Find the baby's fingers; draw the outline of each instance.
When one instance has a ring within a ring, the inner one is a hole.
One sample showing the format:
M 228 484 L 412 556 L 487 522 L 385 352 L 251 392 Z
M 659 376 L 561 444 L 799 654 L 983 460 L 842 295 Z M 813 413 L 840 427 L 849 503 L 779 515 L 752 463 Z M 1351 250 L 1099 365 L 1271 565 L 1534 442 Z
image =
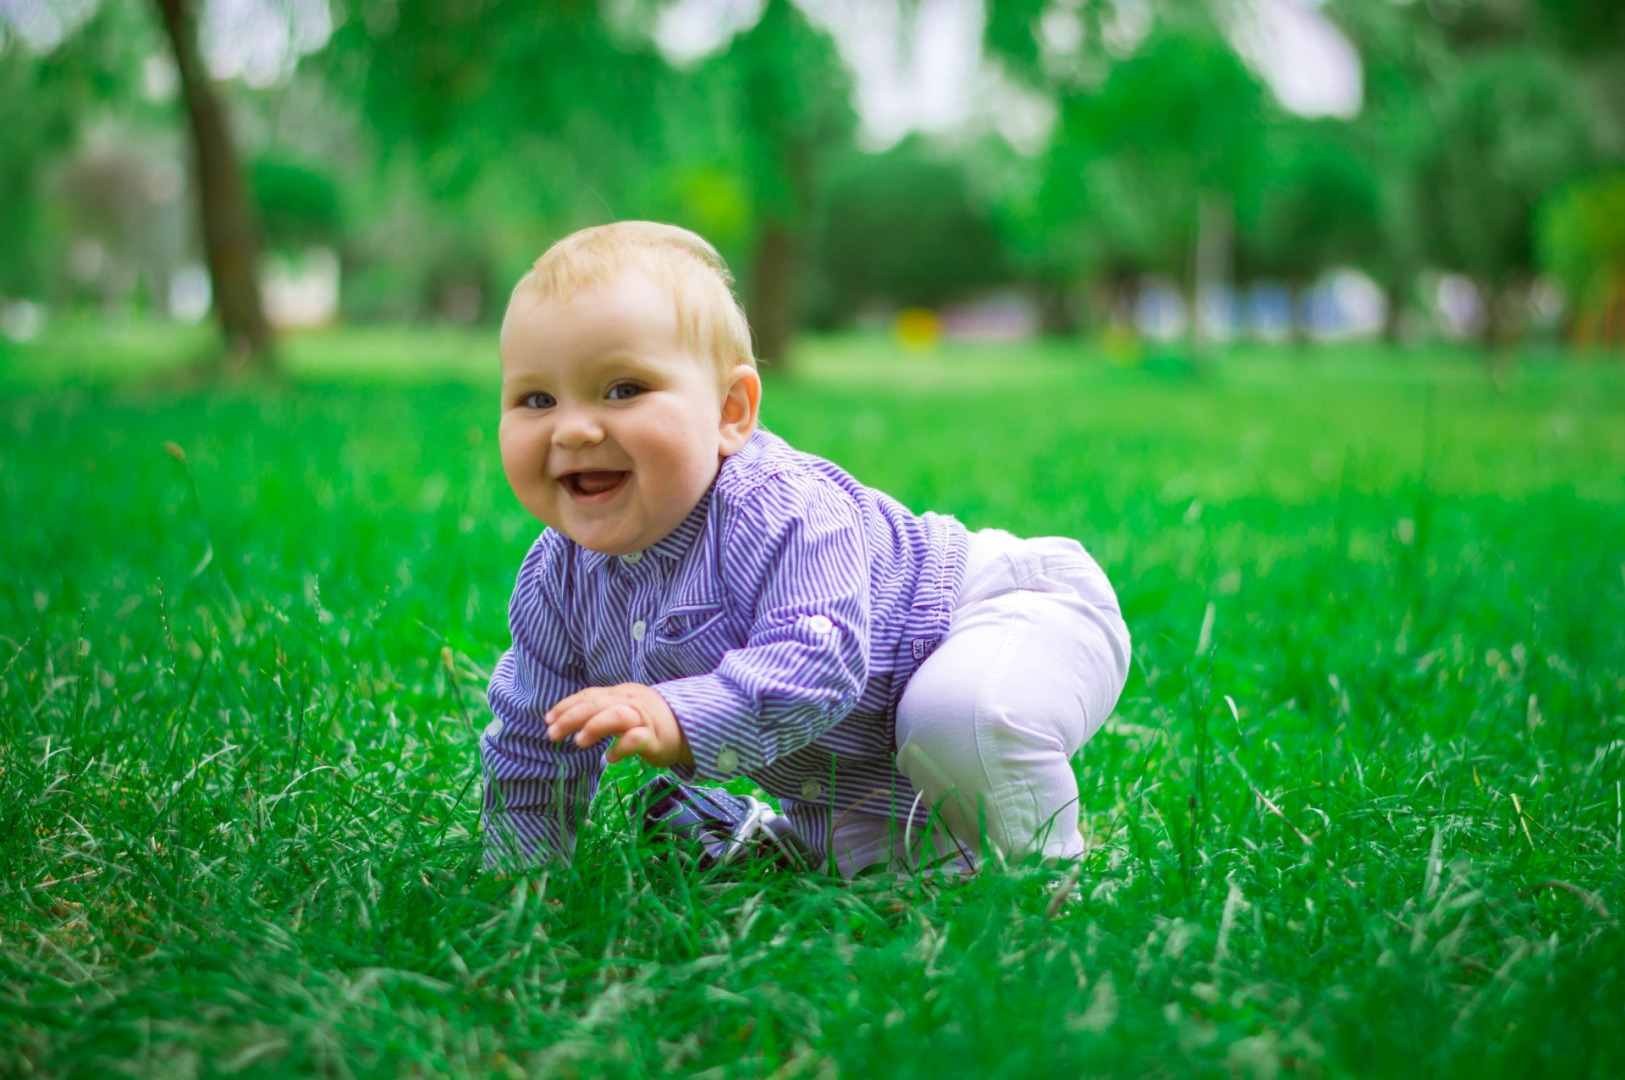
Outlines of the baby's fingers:
M 562 700 L 551 709 L 545 718 L 548 726 L 548 734 L 551 739 L 558 741 L 576 732 L 603 707 L 595 689 L 589 689 L 570 696 Z
M 653 734 L 648 727 L 639 725 L 619 736 L 607 755 L 609 763 L 613 764 L 637 754 L 640 748 L 653 742 Z
M 588 747 L 611 735 L 622 735 L 636 727 L 642 726 L 642 717 L 635 708 L 626 704 L 614 704 L 599 710 L 585 722 L 575 736 L 575 741 L 579 746 Z

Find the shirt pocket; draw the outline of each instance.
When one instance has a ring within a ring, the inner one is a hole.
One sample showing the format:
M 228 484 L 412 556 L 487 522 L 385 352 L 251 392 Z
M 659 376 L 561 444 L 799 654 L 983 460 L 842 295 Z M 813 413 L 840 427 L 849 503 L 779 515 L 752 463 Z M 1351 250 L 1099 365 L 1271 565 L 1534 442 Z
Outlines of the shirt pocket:
M 732 624 L 722 603 L 685 606 L 669 610 L 654 623 L 653 647 L 647 660 L 651 670 L 663 680 L 707 674 L 716 669 L 725 653 L 744 644 L 744 637 Z
M 680 645 L 688 643 L 715 629 L 725 619 L 725 612 L 721 604 L 707 604 L 670 610 L 658 621 L 655 636 L 656 643 L 660 645 Z

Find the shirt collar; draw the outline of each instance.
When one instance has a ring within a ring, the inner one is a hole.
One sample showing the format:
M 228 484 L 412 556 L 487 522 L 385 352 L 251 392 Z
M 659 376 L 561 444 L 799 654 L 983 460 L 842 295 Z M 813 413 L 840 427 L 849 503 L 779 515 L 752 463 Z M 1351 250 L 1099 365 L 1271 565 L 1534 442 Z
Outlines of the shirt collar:
M 709 511 L 715 484 L 714 480 L 694 509 L 672 532 L 646 549 L 644 554 L 652 554 L 674 561 L 680 560 L 692 546 L 703 530 Z
M 759 428 L 739 451 L 724 460 L 717 476 L 690 514 L 670 533 L 644 550 L 643 554 L 653 554 L 672 561 L 681 560 L 704 530 L 714 492 L 724 470 L 731 462 L 737 467 L 760 455 L 765 449 L 771 437 L 764 428 Z M 612 559 L 621 558 L 592 551 L 581 547 L 583 567 L 589 571 L 599 571 Z
M 715 485 L 714 480 L 694 509 L 672 532 L 642 551 L 639 555 L 657 555 L 667 560 L 678 561 L 686 554 L 703 531 L 708 514 Z M 624 556 L 612 556 L 577 545 L 581 568 L 592 573 L 600 572 L 613 560 L 628 566 Z
M 704 530 L 715 491 L 719 484 L 724 484 L 727 475 L 747 466 L 764 452 L 773 436 L 769 435 L 765 428 L 759 427 L 738 451 L 722 460 L 716 476 L 696 506 L 680 525 L 669 534 L 649 547 L 645 551 L 673 561 L 681 560 Z

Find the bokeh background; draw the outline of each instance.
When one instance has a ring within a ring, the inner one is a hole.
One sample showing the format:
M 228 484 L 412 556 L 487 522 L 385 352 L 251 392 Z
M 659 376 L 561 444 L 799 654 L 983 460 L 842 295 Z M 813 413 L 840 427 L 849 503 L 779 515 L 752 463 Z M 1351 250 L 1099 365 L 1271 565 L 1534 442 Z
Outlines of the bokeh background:
M 1625 6 L 1606 0 L 0 0 L 0 1077 L 913 1077 L 1512 1078 L 1625 1076 Z M 1087 855 L 1074 867 L 1013 865 L 968 877 L 833 878 L 752 864 L 705 872 L 642 825 L 635 791 L 653 772 L 636 759 L 609 769 L 572 865 L 488 873 L 479 823 L 484 684 L 511 636 L 505 612 L 516 569 L 541 528 L 510 495 L 497 453 L 497 326 L 509 287 L 549 242 L 590 223 L 638 216 L 676 221 L 711 237 L 734 267 L 766 365 L 764 423 L 918 511 L 1084 543 L 1114 583 L 1135 646 L 1117 710 L 1075 759 Z
M 276 366 L 279 342 L 344 324 L 495 324 L 511 284 L 549 242 L 584 225 L 639 216 L 677 222 L 712 238 L 734 267 L 765 359 L 790 367 L 798 335 L 852 329 L 889 332 L 911 347 L 957 338 L 1077 337 L 1124 364 L 1162 357 L 1201 362 L 1236 342 L 1461 341 L 1498 354 L 1617 349 L 1625 335 L 1625 5 L 1602 0 L 565 0 L 3 0 L 0 20 L 0 330 L 11 347 L 87 321 L 154 328 L 204 326 L 166 355 Z M 49 353 L 51 364 L 92 363 L 72 350 Z

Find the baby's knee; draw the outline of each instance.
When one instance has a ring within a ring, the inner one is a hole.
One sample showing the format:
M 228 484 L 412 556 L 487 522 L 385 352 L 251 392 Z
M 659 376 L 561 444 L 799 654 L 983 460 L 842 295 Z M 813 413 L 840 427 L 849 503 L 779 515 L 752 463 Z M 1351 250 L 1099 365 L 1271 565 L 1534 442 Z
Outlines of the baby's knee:
M 979 762 L 954 740 L 940 737 L 940 732 L 925 729 L 899 741 L 897 761 L 899 770 L 916 790 L 923 793 L 932 805 L 951 794 L 961 794 L 972 799 L 986 787 Z

